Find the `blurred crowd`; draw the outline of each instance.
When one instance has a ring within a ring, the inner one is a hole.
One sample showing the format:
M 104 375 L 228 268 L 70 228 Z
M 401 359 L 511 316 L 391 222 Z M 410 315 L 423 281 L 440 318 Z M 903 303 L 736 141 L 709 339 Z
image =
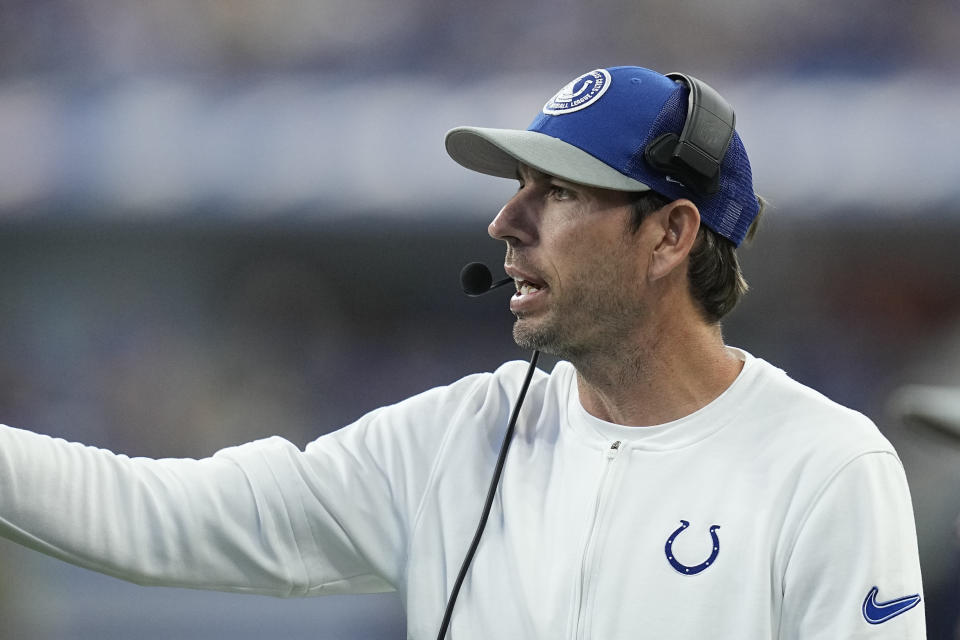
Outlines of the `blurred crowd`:
M 521 3 L 491 0 L 480 6 L 464 0 L 344 0 L 263 2 L 258 0 L 175 0 L 135 4 L 118 0 L 42 0 L 5 0 L 0 25 L 0 73 L 7 77 L 50 73 L 80 80 L 112 79 L 132 74 L 187 73 L 227 75 L 297 70 L 384 74 L 423 71 L 466 82 L 479 75 L 549 69 L 569 75 L 572 69 L 602 61 L 635 61 L 639 42 L 646 65 L 724 72 L 730 68 L 758 72 L 856 71 L 920 67 L 952 70 L 960 10 L 955 3 L 932 0 L 896 2 L 806 0 L 778 3 L 744 0 L 678 2 L 653 0 L 639 4 L 626 0 L 549 2 L 542 0 Z
M 349 2 L 173 1 L 149 3 L 48 1 L 4 3 L 0 15 L 0 218 L 58 215 L 109 217 L 296 217 L 311 220 L 357 214 L 451 216 L 467 199 L 486 207 L 498 206 L 482 179 L 458 170 L 440 151 L 443 132 L 456 125 L 525 126 L 544 100 L 573 76 L 602 65 L 639 64 L 663 71 L 682 70 L 716 84 L 733 104 L 764 195 L 802 215 L 841 207 L 873 205 L 884 215 L 903 215 L 903 207 L 923 207 L 925 215 L 943 215 L 940 204 L 960 196 L 952 150 L 960 145 L 953 107 L 960 99 L 952 46 L 960 36 L 960 12 L 955 3 L 923 2 L 686 2 L 494 2 L 486 3 L 366 0 Z

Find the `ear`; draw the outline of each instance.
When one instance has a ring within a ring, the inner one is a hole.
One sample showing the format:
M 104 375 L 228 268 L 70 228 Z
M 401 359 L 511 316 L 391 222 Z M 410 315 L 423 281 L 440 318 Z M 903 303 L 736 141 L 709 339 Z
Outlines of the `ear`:
M 667 276 L 686 263 L 686 260 L 697 237 L 700 225 L 700 216 L 698 208 L 690 200 L 680 199 L 672 202 L 653 214 L 658 235 L 658 242 L 654 249 L 649 266 L 649 276 L 651 280 L 656 280 Z

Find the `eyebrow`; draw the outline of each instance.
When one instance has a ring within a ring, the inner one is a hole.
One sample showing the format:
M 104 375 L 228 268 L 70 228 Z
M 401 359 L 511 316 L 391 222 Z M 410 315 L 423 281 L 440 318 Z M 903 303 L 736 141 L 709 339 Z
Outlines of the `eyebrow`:
M 548 174 L 522 163 L 518 162 L 517 166 L 516 179 L 520 180 L 524 179 L 524 173 L 529 174 L 532 178 L 546 180 L 558 179 L 562 180 L 562 178 Z

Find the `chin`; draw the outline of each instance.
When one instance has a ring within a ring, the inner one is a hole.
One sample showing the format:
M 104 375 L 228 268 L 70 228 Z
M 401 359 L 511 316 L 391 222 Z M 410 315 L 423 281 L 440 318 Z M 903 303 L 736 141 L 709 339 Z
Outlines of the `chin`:
M 568 340 L 564 340 L 561 332 L 557 326 L 546 323 L 534 323 L 530 319 L 518 318 L 513 327 L 513 337 L 516 344 L 523 349 L 540 351 L 542 353 L 566 359 L 572 354 L 572 350 L 567 345 Z
M 544 351 L 550 342 L 549 337 L 542 327 L 538 326 L 529 319 L 518 317 L 513 326 L 513 337 L 516 344 L 522 348 L 530 350 L 537 350 Z

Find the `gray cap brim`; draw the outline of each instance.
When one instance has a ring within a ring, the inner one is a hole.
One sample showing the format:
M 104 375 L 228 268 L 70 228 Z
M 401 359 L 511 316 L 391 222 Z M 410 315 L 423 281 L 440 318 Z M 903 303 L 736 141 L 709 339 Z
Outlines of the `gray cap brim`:
M 591 155 L 574 146 L 559 139 L 534 131 L 469 127 L 458 127 L 446 133 L 445 144 L 447 152 L 456 162 L 469 169 L 493 176 L 514 179 L 518 176 L 518 161 L 544 173 L 580 184 L 621 191 L 648 191 L 650 187 L 617 171 Z

